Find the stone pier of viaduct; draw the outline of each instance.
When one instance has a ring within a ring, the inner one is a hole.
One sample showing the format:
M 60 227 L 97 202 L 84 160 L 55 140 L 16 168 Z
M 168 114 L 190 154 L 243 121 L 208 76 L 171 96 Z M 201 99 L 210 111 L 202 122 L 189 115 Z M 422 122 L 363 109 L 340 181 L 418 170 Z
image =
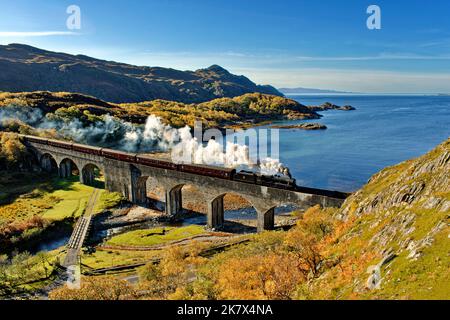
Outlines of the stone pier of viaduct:
M 165 190 L 166 215 L 176 215 L 182 208 L 182 186 L 191 185 L 197 188 L 205 200 L 208 206 L 207 217 L 208 228 L 220 229 L 224 222 L 224 196 L 229 193 L 236 194 L 246 199 L 255 209 L 257 213 L 257 227 L 258 231 L 274 229 L 274 209 L 278 206 L 291 204 L 303 209 L 319 204 L 325 207 L 342 205 L 343 199 L 312 193 L 305 193 L 217 178 L 173 170 L 169 170 L 110 159 L 105 157 L 32 142 L 26 142 L 28 148 L 36 154 L 38 160 L 43 168 L 48 171 L 57 170 L 62 178 L 72 175 L 72 166 L 76 165 L 80 176 L 80 182 L 90 185 L 94 182 L 94 171 L 96 167 L 103 172 L 106 189 L 112 192 L 118 192 L 133 203 L 144 206 L 148 203 L 147 192 L 147 180 L 156 181 L 158 186 Z

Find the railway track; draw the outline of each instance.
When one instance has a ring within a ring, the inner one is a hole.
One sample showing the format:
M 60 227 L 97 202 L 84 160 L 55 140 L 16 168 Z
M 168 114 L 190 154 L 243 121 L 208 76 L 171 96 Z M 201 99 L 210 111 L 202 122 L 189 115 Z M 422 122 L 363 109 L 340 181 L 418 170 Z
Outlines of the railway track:
M 84 215 L 81 217 L 79 219 L 75 226 L 74 230 L 66 246 L 68 250 L 68 252 L 64 261 L 63 266 L 67 267 L 69 266 L 76 265 L 78 262 L 81 249 L 84 243 L 89 230 L 90 225 L 96 202 L 97 202 L 100 194 L 100 190 L 95 188 L 88 201 Z

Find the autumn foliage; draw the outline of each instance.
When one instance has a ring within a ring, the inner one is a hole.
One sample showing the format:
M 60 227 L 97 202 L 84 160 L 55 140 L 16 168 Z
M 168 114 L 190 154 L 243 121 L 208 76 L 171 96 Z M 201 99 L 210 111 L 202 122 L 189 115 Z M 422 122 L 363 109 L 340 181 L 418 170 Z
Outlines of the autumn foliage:
M 304 213 L 296 226 L 289 231 L 267 232 L 253 236 L 252 241 L 216 255 L 211 260 L 200 256 L 205 247 L 200 243 L 194 243 L 188 246 L 173 246 L 165 249 L 160 263 L 150 263 L 140 269 L 139 273 L 140 283 L 132 290 L 119 281 L 115 290 L 106 288 L 114 284 L 106 280 L 88 280 L 79 292 L 71 292 L 61 288 L 50 295 L 54 299 L 120 299 L 138 293 L 140 299 L 230 299 L 287 300 L 307 297 L 308 285 L 317 278 L 328 268 L 335 266 L 339 261 L 327 254 L 327 245 L 333 241 L 333 235 L 339 224 L 332 216 L 331 210 L 324 210 L 316 206 Z M 94 293 L 98 290 L 106 291 L 106 289 L 115 294 Z
M 3 237 L 19 235 L 23 233 L 26 230 L 34 228 L 42 228 L 49 223 L 41 217 L 36 215 L 26 220 L 22 220 L 14 221 L 10 223 L 0 226 L 0 239 Z
M 294 255 L 284 254 L 281 255 L 273 253 L 263 256 L 252 256 L 244 259 L 234 258 L 224 263 L 218 271 L 216 283 L 216 287 L 219 293 L 217 298 L 222 299 L 291 299 L 293 292 L 298 284 L 305 280 L 305 276 L 303 272 L 297 268 Z
M 136 292 L 130 284 L 124 280 L 120 280 L 110 277 L 82 277 L 80 289 L 71 289 L 66 286 L 53 291 L 49 294 L 49 298 L 53 300 L 128 300 L 136 298 Z
M 27 159 L 28 153 L 24 145 L 20 141 L 17 134 L 6 132 L 0 132 L 0 169 L 10 169 L 20 167 Z

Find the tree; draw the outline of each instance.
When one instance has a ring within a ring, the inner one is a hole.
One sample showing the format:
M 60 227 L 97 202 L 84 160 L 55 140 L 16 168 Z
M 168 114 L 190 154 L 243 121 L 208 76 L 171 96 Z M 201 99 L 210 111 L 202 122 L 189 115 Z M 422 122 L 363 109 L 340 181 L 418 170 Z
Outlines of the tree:
M 45 276 L 47 279 L 48 275 L 48 265 L 50 264 L 49 259 L 50 258 L 49 254 L 43 251 L 40 251 L 36 256 L 42 265 L 43 271 L 44 269 Z
M 335 222 L 330 213 L 321 209 L 319 205 L 306 210 L 302 218 L 293 229 L 288 232 L 285 241 L 285 245 L 290 252 L 297 257 L 297 267 L 305 276 L 311 273 L 313 277 L 317 277 L 319 274 L 325 258 L 322 252 L 323 245 L 322 241 L 332 234 Z
M 17 134 L 4 132 L 0 134 L 0 164 L 2 163 L 8 169 L 19 166 L 25 161 L 28 154 L 26 149 L 24 145 L 20 141 Z
M 283 300 L 291 299 L 297 287 L 305 278 L 303 274 L 295 266 L 295 261 L 291 255 L 282 253 L 274 253 L 255 255 L 244 258 L 233 258 L 224 262 L 216 274 L 216 287 L 219 292 L 219 298 L 224 299 L 285 299 Z
M 129 283 L 124 280 L 120 280 L 110 277 L 83 277 L 81 280 L 81 289 L 69 289 L 67 286 L 51 291 L 48 297 L 53 300 L 129 300 L 137 297 L 137 294 L 135 290 Z
M 32 255 L 28 252 L 24 252 L 22 253 L 13 253 L 13 258 L 12 256 L 11 263 L 10 272 L 14 279 L 16 283 L 22 283 L 26 281 L 28 273 L 30 272 L 32 266 L 31 261 L 30 262 Z
M 296 257 L 296 268 L 306 276 L 307 276 L 311 273 L 313 277 L 316 277 L 319 273 L 321 265 L 324 260 L 320 248 L 319 242 L 317 237 L 298 227 L 287 234 L 286 238 L 285 243 L 291 254 Z
M 189 284 L 196 279 L 196 268 L 201 265 L 206 259 L 200 256 L 201 252 L 205 249 L 205 244 L 195 241 L 187 247 L 178 246 L 174 246 L 167 248 L 159 264 L 150 263 L 143 267 L 139 273 L 142 290 L 148 292 L 148 298 L 165 299 L 177 299 L 189 296 L 192 291 Z
M 0 294 L 7 294 L 11 289 L 9 283 L 8 270 L 9 264 L 9 260 L 7 255 L 0 255 Z

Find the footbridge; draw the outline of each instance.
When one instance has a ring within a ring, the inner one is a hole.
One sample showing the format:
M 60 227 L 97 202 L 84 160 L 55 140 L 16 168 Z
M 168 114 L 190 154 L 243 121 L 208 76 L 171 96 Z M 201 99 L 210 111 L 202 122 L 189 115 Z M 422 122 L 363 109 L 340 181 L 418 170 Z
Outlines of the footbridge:
M 231 193 L 239 195 L 245 199 L 253 206 L 257 213 L 257 231 L 274 229 L 274 209 L 278 206 L 293 205 L 301 209 L 305 209 L 318 204 L 324 207 L 339 207 L 349 194 L 333 191 L 301 187 L 295 187 L 289 189 L 233 180 L 228 177 L 218 177 L 210 174 L 209 170 L 199 170 L 199 172 L 186 172 L 177 169 L 178 165 L 165 161 L 163 166 L 160 160 L 151 161 L 144 164 L 136 160 L 136 154 L 130 154 L 118 151 L 22 135 L 21 139 L 30 151 L 34 154 L 44 170 L 58 172 L 63 179 L 73 174 L 73 168 L 77 167 L 81 182 L 90 185 L 94 182 L 94 173 L 96 169 L 103 172 L 105 187 L 108 191 L 121 193 L 126 198 L 133 203 L 144 206 L 148 203 L 147 186 L 150 180 L 165 191 L 165 211 L 167 215 L 174 215 L 182 210 L 182 188 L 186 185 L 193 185 L 200 193 L 207 205 L 207 223 L 210 228 L 220 229 L 224 222 L 224 196 Z

